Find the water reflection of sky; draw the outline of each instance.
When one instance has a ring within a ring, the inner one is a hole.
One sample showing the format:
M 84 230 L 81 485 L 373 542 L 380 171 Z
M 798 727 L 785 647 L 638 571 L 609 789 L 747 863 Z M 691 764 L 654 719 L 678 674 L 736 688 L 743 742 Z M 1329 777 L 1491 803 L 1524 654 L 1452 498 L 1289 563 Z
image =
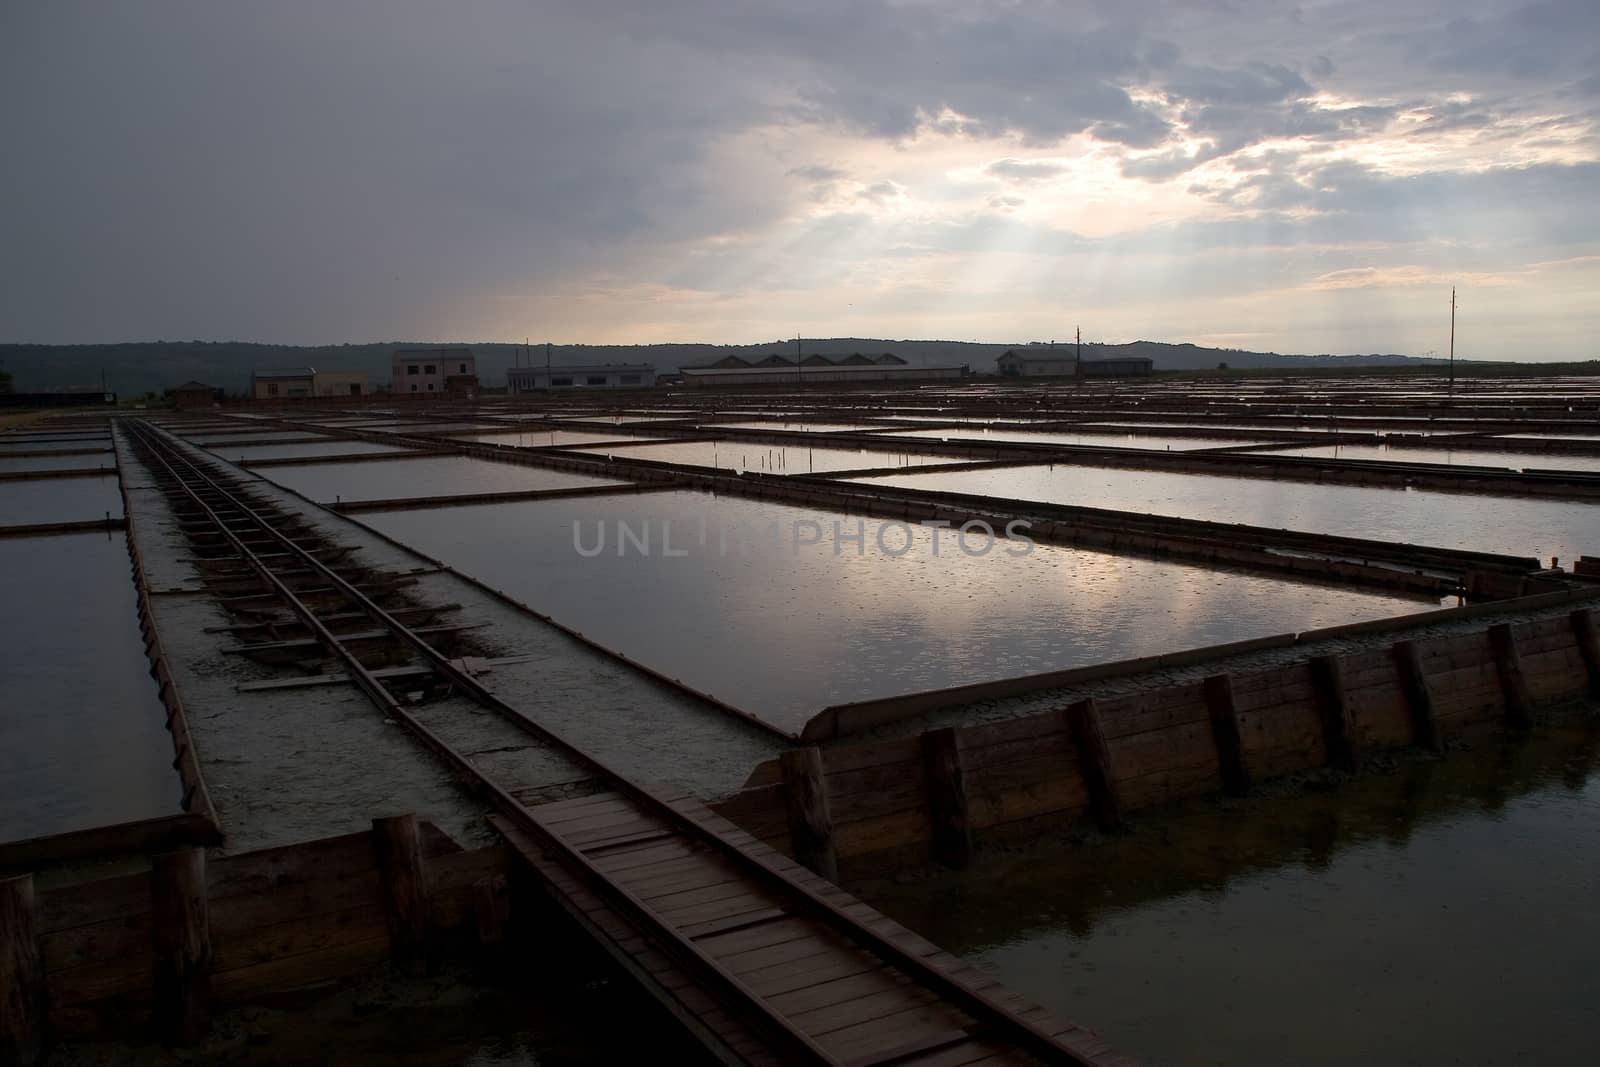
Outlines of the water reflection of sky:
M 1336 793 L 1265 799 L 1148 820 L 1139 833 L 1086 848 L 1048 848 L 965 876 L 885 889 L 879 907 L 1072 1021 L 1095 1028 L 1113 1047 L 1153 1064 L 1527 1063 L 1588 1065 L 1600 1058 L 1592 1011 L 1600 983 L 1600 924 L 1592 902 L 1600 885 L 1600 798 L 1592 766 L 1594 737 L 1568 731 L 1515 748 L 1454 752 L 1441 764 L 1414 765 L 1342 785 Z
M 336 463 L 266 468 L 258 472 L 269 480 L 320 502 L 400 499 L 457 494 L 560 489 L 608 484 L 610 480 L 550 469 L 456 456 L 444 456 L 344 464 Z
M 93 469 L 115 469 L 116 459 L 113 453 L 107 452 L 93 455 L 70 456 L 0 457 L 0 472 L 8 473 L 53 470 Z
M 117 478 L 113 472 L 103 477 L 50 478 L 0 483 L 0 526 L 102 520 L 107 517 L 120 517 L 124 511 Z M 115 465 L 115 457 L 108 453 L 104 458 L 109 467 Z
M 812 474 L 856 470 L 945 464 L 962 462 L 961 457 L 933 455 L 902 451 L 857 449 L 833 445 L 803 445 L 785 446 L 725 440 L 577 449 L 599 455 L 682 464 L 728 470 L 786 474 Z
M 1466 465 L 1516 469 L 1570 470 L 1600 472 L 1600 455 L 1591 456 L 1556 453 L 1460 449 L 1423 449 L 1374 445 L 1325 445 L 1308 447 L 1276 449 L 1260 453 L 1336 459 L 1380 461 L 1403 463 Z
M 439 558 L 664 673 L 792 730 L 828 704 L 1071 667 L 1430 608 L 1429 603 L 1045 545 L 1018 559 L 1005 554 L 1005 541 L 980 559 L 962 554 L 949 532 L 941 535 L 941 555 L 932 555 L 932 531 L 916 530 L 908 552 L 902 532 L 890 527 L 880 547 L 876 520 L 867 520 L 865 549 L 833 540 L 832 522 L 851 534 L 857 519 L 776 504 L 682 492 L 383 513 L 366 519 L 373 526 Z M 616 524 L 620 518 L 641 536 L 649 523 L 650 556 L 630 544 L 619 557 Z M 720 552 L 720 529 L 745 530 L 753 549 Z M 574 550 L 574 524 L 586 549 L 593 549 L 602 524 L 607 536 L 603 553 L 589 560 Z M 820 534 L 821 542 L 790 550 L 795 521 L 817 520 L 821 530 L 800 527 L 800 540 Z M 673 548 L 690 552 L 685 558 L 663 558 L 661 537 L 671 522 Z M 782 530 L 782 547 L 764 541 L 771 522 Z M 701 517 L 709 523 L 705 549 L 698 542 Z
M 606 432 L 556 430 L 537 431 L 501 431 L 460 438 L 468 441 L 526 448 L 583 445 L 615 441 L 635 436 L 622 431 Z M 647 435 L 639 440 L 652 440 Z
M 232 461 L 240 459 L 257 460 L 322 456 L 391 453 L 403 450 L 395 446 L 330 437 L 327 441 L 243 446 L 231 445 L 225 442 L 215 442 L 204 446 L 217 455 Z
M 0 647 L 4 648 L 4 685 L 0 708 L 0 840 L 11 840 L 179 812 L 180 782 L 170 766 L 172 748 L 140 638 L 124 534 L 87 533 L 37 538 L 0 539 Z
M 891 485 L 1231 522 L 1390 541 L 1549 558 L 1558 555 L 1567 564 L 1582 552 L 1600 553 L 1600 504 L 1205 475 L 1060 465 L 885 476 L 872 481 Z
M 1051 431 L 1027 431 L 1008 428 L 942 428 L 902 432 L 896 435 L 928 439 L 971 440 L 996 443 L 1073 445 L 1158 450 L 1183 451 L 1223 447 L 1235 447 L 1252 443 L 1249 439 L 1231 438 L 1212 438 L 1164 435 L 1157 433 L 1136 433 Z M 1265 431 L 1258 440 L 1271 441 L 1270 431 Z

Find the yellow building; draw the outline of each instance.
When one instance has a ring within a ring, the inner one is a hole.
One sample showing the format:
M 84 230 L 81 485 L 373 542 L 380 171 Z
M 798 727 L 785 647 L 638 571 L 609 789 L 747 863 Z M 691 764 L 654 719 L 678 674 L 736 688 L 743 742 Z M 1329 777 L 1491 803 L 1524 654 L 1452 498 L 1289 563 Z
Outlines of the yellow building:
M 318 371 L 311 366 L 253 371 L 251 396 L 257 400 L 279 400 L 312 397 L 342 397 L 367 395 L 367 373 L 358 371 Z

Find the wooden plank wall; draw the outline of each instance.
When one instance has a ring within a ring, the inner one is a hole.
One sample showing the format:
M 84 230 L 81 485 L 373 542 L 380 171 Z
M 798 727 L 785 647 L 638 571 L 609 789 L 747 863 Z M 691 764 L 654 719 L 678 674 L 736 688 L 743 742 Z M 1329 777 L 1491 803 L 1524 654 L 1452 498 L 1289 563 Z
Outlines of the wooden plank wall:
M 1511 642 L 1491 640 L 1492 626 L 1459 635 L 1400 642 L 1393 646 L 1108 697 L 1027 717 L 955 728 L 955 755 L 943 754 L 932 783 L 921 737 L 821 748 L 819 781 L 833 831 L 829 856 L 844 880 L 881 876 L 936 859 L 934 812 L 951 808 L 951 775 L 965 791 L 966 828 L 978 845 L 1020 841 L 1073 826 L 1093 812 L 1106 824 L 1126 813 L 1225 791 L 1242 792 L 1252 783 L 1336 763 L 1359 767 L 1363 753 L 1421 744 L 1497 720 L 1519 726 L 1506 690 L 1518 678 L 1534 708 L 1600 693 L 1600 681 L 1583 648 L 1595 620 L 1587 608 L 1510 627 Z M 759 764 L 742 790 L 712 807 L 776 849 L 794 855 L 784 760 Z M 1422 687 L 1409 684 L 1406 665 L 1414 655 Z M 1496 660 L 1508 647 L 1517 660 L 1509 666 Z M 1092 738 L 1091 751 L 1083 752 L 1075 737 Z
M 345 975 L 390 956 L 391 932 L 373 832 L 358 833 L 210 860 L 204 872 L 211 952 L 210 993 L 218 1003 L 229 1002 Z M 149 1020 L 152 1010 L 154 917 L 152 874 L 147 871 L 38 890 L 36 907 L 51 1029 L 57 1035 L 81 1035 Z M 464 851 L 430 825 L 422 825 L 428 929 L 447 941 L 496 926 L 482 914 L 487 906 L 505 916 L 507 857 L 501 845 Z
M 171 736 L 174 750 L 173 766 L 183 784 L 182 806 L 185 812 L 204 820 L 210 827 L 209 838 L 196 843 L 219 844 L 222 839 L 220 824 L 202 771 L 200 759 L 188 727 L 186 712 L 164 652 L 151 603 L 150 589 L 133 517 L 135 513 L 126 483 L 121 480 L 120 469 L 121 455 L 118 451 L 119 486 L 128 532 L 125 542 L 130 559 L 132 579 L 136 590 L 138 619 L 152 676 L 158 683 L 158 695 L 167 712 L 166 725 Z

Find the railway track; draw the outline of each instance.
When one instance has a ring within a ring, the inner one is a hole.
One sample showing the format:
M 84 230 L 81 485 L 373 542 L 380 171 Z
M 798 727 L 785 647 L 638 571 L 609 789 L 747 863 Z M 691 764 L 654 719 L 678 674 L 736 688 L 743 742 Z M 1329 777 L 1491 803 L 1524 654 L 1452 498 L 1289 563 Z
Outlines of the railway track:
M 430 608 L 404 598 L 405 577 L 372 572 L 313 530 L 308 522 L 271 504 L 228 469 L 141 420 L 125 424 L 135 455 L 146 464 L 174 511 L 218 597 L 247 620 L 233 629 L 255 645 L 291 646 L 288 663 L 331 658 L 384 716 L 403 728 L 499 813 L 495 826 L 544 880 L 549 891 L 728 1062 L 832 1064 L 1043 1063 L 1083 1065 L 1123 1062 L 1086 1031 L 1061 1023 L 715 816 L 691 797 L 667 795 L 625 776 L 490 692 L 452 651 L 463 630 L 434 621 L 452 605 Z M 538 785 L 519 784 L 531 767 Z

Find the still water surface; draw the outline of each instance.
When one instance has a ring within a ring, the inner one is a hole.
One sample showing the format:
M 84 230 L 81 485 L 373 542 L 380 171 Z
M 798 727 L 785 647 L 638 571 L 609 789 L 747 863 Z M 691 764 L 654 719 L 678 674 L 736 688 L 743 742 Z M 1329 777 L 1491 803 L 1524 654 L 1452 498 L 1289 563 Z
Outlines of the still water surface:
M 4 680 L 0 709 L 0 840 L 12 840 L 179 812 L 180 782 L 170 766 L 173 751 L 139 632 L 124 534 L 75 534 L 36 538 L 0 539 L 0 673 Z
M 304 442 L 297 444 L 275 444 L 248 446 L 235 446 L 220 442 L 202 446 L 219 456 L 232 461 L 242 458 L 246 460 L 256 460 L 321 456 L 390 453 L 403 451 L 395 446 L 338 438 L 331 438 L 321 442 Z
M 56 470 L 90 469 L 115 470 L 116 460 L 114 453 L 107 452 L 94 455 L 72 456 L 0 457 L 0 471 L 5 473 Z
M 964 554 L 946 531 L 934 556 L 931 532 L 865 521 L 866 545 L 834 540 L 833 522 L 850 535 L 860 519 L 783 505 L 686 491 L 382 513 L 367 517 L 368 524 L 456 567 L 628 656 L 792 731 L 825 705 L 1116 660 L 1191 647 L 1430 609 L 1433 603 L 1040 544 L 1027 556 L 1011 557 L 1003 540 L 979 558 Z M 618 520 L 649 541 L 649 553 L 619 539 Z M 574 525 L 586 552 L 605 540 L 599 555 L 585 559 L 574 546 Z M 667 557 L 662 538 L 670 523 L 671 548 L 686 555 Z M 724 552 L 721 531 L 731 530 Z
M 1001 443 L 1097 446 L 1170 451 L 1183 451 L 1246 445 L 1251 443 L 1250 439 L 1164 436 L 1158 434 L 1090 432 L 1028 431 L 997 427 L 992 429 L 942 428 L 901 433 L 896 436 L 953 440 L 972 440 Z M 1258 440 L 1271 441 L 1270 431 L 1264 431 Z
M 346 464 L 336 463 L 266 468 L 257 473 L 276 483 L 322 503 L 411 498 L 460 494 L 558 489 L 608 484 L 610 480 L 550 469 L 457 456 L 413 458 Z
M 610 432 L 556 430 L 537 431 L 500 431 L 461 438 L 463 440 L 507 446 L 529 448 L 583 445 L 617 441 L 626 439 L 653 440 L 647 436 L 637 436 L 622 430 Z
M 1062 465 L 983 469 L 925 474 L 897 474 L 863 480 L 912 488 L 956 492 L 1238 523 L 1406 543 L 1531 556 L 1546 561 L 1554 555 L 1568 563 L 1582 553 L 1600 554 L 1600 504 L 1362 486 L 1334 485 L 1181 473 Z
M 124 513 L 117 477 L 113 469 L 104 477 L 48 478 L 0 483 L 0 526 L 100 520 L 119 517 Z M 108 452 L 104 459 L 114 469 L 116 459 Z
M 1344 784 L 1336 792 L 1235 802 L 1146 822 L 1136 833 L 1097 846 L 1046 848 L 963 875 L 886 888 L 874 903 L 902 922 L 1148 1064 L 1592 1064 L 1600 1061 L 1594 1009 L 1600 990 L 1600 794 L 1593 732 L 1563 728 L 1516 747 L 1487 741 L 1478 750 Z
M 1374 445 L 1324 445 L 1308 447 L 1276 449 L 1259 453 L 1337 459 L 1382 461 L 1402 463 L 1465 465 L 1515 469 L 1567 470 L 1600 472 L 1600 456 L 1571 455 L 1559 453 L 1476 450 L 1423 449 Z
M 781 446 L 735 441 L 703 441 L 653 445 L 578 449 L 586 452 L 619 458 L 638 459 L 739 471 L 751 471 L 780 474 L 810 474 L 886 468 L 949 464 L 962 461 L 960 457 L 943 456 L 897 451 L 878 451 L 835 446 L 817 447 L 807 445 Z

